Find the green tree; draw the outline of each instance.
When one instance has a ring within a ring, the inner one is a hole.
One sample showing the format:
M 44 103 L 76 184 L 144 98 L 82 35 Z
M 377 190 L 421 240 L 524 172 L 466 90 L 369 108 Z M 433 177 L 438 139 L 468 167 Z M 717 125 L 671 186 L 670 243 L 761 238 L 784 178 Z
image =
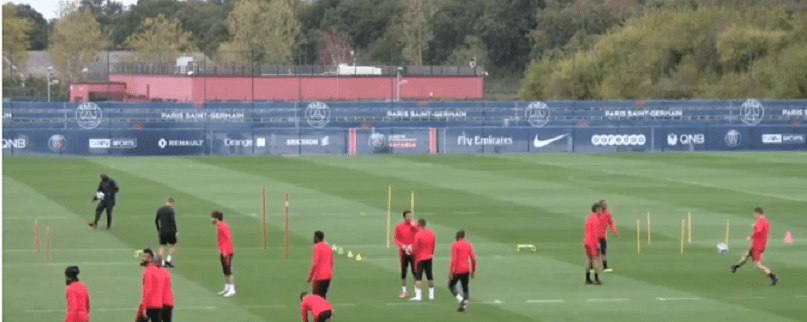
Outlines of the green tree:
M 103 33 L 99 24 L 90 10 L 86 9 L 60 13 L 61 19 L 55 24 L 48 51 L 54 64 L 54 68 L 58 71 L 63 82 L 73 82 L 83 79 L 83 71 L 91 63 L 97 61 L 97 52 L 107 46 L 107 35 Z
M 437 65 L 445 63 L 451 54 L 466 41 L 467 36 L 474 35 L 474 26 L 476 22 L 482 15 L 484 11 L 484 0 L 449 0 L 438 7 L 438 9 L 431 22 L 434 37 L 430 43 L 428 49 L 427 62 Z
M 423 57 L 427 50 L 429 43 L 433 37 L 433 33 L 431 32 L 430 21 L 435 14 L 437 9 L 433 0 L 403 0 L 404 7 L 402 19 L 403 27 L 403 56 L 406 62 L 418 66 L 423 65 L 424 60 Z
M 455 49 L 445 62 L 446 65 L 459 66 L 468 66 L 473 61 L 475 66 L 483 67 L 488 65 L 487 50 L 483 42 L 476 36 L 469 35 L 465 37 L 465 41 Z
M 30 35 L 33 25 L 30 20 L 21 18 L 16 15 L 16 10 L 15 5 L 8 3 L 2 6 L 3 14 L 2 30 L 3 44 L 3 76 L 11 75 L 16 78 L 18 74 L 24 72 L 28 57 L 27 52 L 30 45 Z
M 235 6 L 228 18 L 230 37 L 230 41 L 222 44 L 219 50 L 220 62 L 248 64 L 252 62 L 259 64 L 291 64 L 294 56 L 297 37 L 300 31 L 300 23 L 296 18 L 292 5 L 286 0 L 240 0 Z
M 47 47 L 48 41 L 48 35 L 49 29 L 48 22 L 44 19 L 43 15 L 27 4 L 16 4 L 16 16 L 23 19 L 28 19 L 32 24 L 32 29 L 30 35 L 30 50 L 43 50 Z
M 191 33 L 183 30 L 181 25 L 178 19 L 168 19 L 161 14 L 154 18 L 146 18 L 137 32 L 129 37 L 126 42 L 127 48 L 134 50 L 138 61 L 145 62 L 172 63 L 181 55 L 196 52 L 196 49 L 191 40 Z
M 486 5 L 484 13 L 475 24 L 475 34 L 480 37 L 488 49 L 488 56 L 492 65 L 489 69 L 496 73 L 522 73 L 530 59 L 531 48 L 528 37 L 529 33 L 536 27 L 536 13 L 539 8 L 544 8 L 543 0 L 488 0 Z

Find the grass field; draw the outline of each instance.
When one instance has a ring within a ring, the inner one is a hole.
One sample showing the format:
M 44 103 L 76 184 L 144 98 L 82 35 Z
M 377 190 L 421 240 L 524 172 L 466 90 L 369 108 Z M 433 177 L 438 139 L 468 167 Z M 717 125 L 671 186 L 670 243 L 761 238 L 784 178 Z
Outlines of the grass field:
M 91 296 L 93 321 L 132 321 L 139 299 L 141 269 L 132 255 L 135 249 L 158 246 L 153 214 L 167 196 L 175 197 L 179 231 L 179 247 L 172 276 L 176 303 L 175 321 L 299 321 L 299 292 L 305 290 L 314 230 L 325 230 L 326 240 L 365 257 L 361 263 L 337 254 L 329 298 L 334 307 L 334 321 L 766 321 L 806 321 L 807 299 L 807 223 L 807 153 L 700 153 L 696 154 L 553 154 L 529 155 L 239 158 L 31 158 L 9 157 L 3 159 L 3 321 L 58 321 L 64 317 L 63 271 L 66 266 L 79 265 Z M 426 218 L 437 236 L 435 272 L 437 299 L 417 304 L 398 298 L 400 283 L 396 251 L 385 246 L 386 187 L 393 184 L 393 225 L 401 219 L 401 211 L 408 208 L 410 191 L 416 191 L 416 218 Z M 602 275 L 603 287 L 583 286 L 583 224 L 592 202 L 607 198 L 621 237 L 609 236 L 609 263 L 616 271 Z M 471 284 L 472 303 L 467 314 L 456 313 L 456 303 L 446 288 L 449 246 L 457 229 L 465 229 L 478 257 L 478 274 Z M 771 288 L 769 279 L 748 265 L 733 275 L 728 269 L 748 246 L 746 239 L 754 220 L 752 208 L 762 204 L 772 225 L 765 261 L 781 278 L 779 285 Z M 231 299 L 215 295 L 224 286 L 209 214 L 214 207 L 223 210 L 231 228 L 235 247 L 234 269 L 237 295 Z M 111 231 L 86 227 L 95 207 L 90 201 L 101 172 L 107 172 L 121 187 Z M 642 243 L 641 256 L 636 253 L 636 221 L 648 212 L 652 213 L 652 244 Z M 50 261 L 34 251 L 33 220 L 37 219 L 44 239 L 44 227 L 50 226 Z M 290 194 L 290 260 L 283 260 L 283 192 Z M 263 250 L 260 223 L 260 189 L 266 186 L 269 250 Z M 680 226 L 688 211 L 693 214 L 692 242 L 679 254 Z M 723 240 L 727 218 L 731 223 L 730 255 L 718 256 L 715 245 Z M 535 244 L 538 250 L 516 252 L 516 244 Z M 783 243 L 786 230 L 796 236 L 793 244 Z

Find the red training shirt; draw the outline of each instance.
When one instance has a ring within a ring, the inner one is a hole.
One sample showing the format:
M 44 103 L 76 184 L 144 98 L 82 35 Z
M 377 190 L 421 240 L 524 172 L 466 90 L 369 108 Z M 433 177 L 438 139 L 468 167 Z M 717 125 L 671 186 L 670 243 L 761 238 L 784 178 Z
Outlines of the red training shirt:
M 312 264 L 307 281 L 316 280 L 329 280 L 332 278 L 333 258 L 330 247 L 323 241 L 316 243 L 313 248 L 312 257 Z
M 88 292 L 85 285 L 79 281 L 75 281 L 67 285 L 65 290 L 66 306 L 66 311 L 65 322 L 89 322 L 89 305 L 90 305 Z
M 600 221 L 596 213 L 591 213 L 587 219 L 585 223 L 585 230 L 584 245 L 589 246 L 596 247 L 598 243 L 598 237 L 597 228 Z
M 331 305 L 324 299 L 318 295 L 310 294 L 303 297 L 301 304 L 301 313 L 303 322 L 308 322 L 308 311 L 311 311 L 314 319 L 316 320 L 321 313 L 326 311 L 331 310 Z
M 169 306 L 173 307 L 173 295 L 170 274 L 165 268 L 161 267 L 159 269 L 160 271 L 162 282 L 163 306 Z
M 759 250 L 764 249 L 767 243 L 768 236 L 769 232 L 769 223 L 764 215 L 759 215 L 754 225 L 753 231 L 750 237 L 752 241 L 752 248 Z
M 453 274 L 475 273 L 476 265 L 476 260 L 473 247 L 464 238 L 460 238 L 451 245 L 451 254 L 450 273 Z M 470 261 L 470 269 L 469 266 L 469 259 Z
M 603 210 L 599 218 L 598 234 L 598 238 L 606 238 L 607 230 L 609 227 L 614 234 L 618 234 L 616 229 L 610 212 L 606 210 Z
M 412 252 L 415 258 L 415 263 L 425 260 L 433 258 L 433 256 L 435 245 L 435 234 L 431 230 L 427 228 L 423 228 L 415 235 L 415 239 L 412 248 Z
M 224 255 L 228 255 L 233 254 L 233 247 L 230 233 L 228 224 L 222 220 L 217 223 L 217 241 L 220 254 Z
M 158 269 L 155 265 L 148 263 L 142 273 L 142 287 L 141 308 L 147 309 L 158 308 L 163 308 L 163 285 L 162 274 L 159 267 Z
M 418 227 L 417 223 L 413 220 L 409 222 L 403 220 L 396 226 L 394 236 L 394 241 L 397 246 L 398 244 L 399 252 L 399 256 L 405 253 L 403 249 L 406 245 L 413 245 L 415 237 L 418 231 Z

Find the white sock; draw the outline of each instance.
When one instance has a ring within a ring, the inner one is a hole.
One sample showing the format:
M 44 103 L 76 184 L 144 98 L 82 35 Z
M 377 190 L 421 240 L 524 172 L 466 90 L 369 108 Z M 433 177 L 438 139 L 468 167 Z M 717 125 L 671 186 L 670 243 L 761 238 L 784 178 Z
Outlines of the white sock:
M 456 298 L 458 301 L 458 302 L 462 302 L 463 298 L 462 299 L 462 295 L 458 294 L 457 293 Z
M 225 283 L 225 286 L 223 291 L 226 292 L 228 292 L 230 289 L 230 284 Z
M 166 260 L 167 262 L 171 262 L 172 261 L 172 257 L 173 256 L 169 255 Z
M 429 289 L 429 294 L 430 298 L 433 298 L 434 296 L 434 289 L 435 288 L 431 287 Z
M 421 289 L 417 288 L 415 288 L 415 297 L 417 298 L 421 298 Z
M 229 284 L 229 291 L 231 292 L 235 292 L 235 288 L 234 283 L 233 284 Z
M 403 285 L 402 290 L 405 294 L 407 291 L 407 290 L 406 286 L 404 286 Z

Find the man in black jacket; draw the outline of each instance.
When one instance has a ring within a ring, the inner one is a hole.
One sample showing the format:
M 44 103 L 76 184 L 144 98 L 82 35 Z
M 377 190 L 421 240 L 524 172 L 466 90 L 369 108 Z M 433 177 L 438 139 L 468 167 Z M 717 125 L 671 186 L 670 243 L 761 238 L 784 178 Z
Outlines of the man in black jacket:
M 155 224 L 159 235 L 159 242 L 160 246 L 159 251 L 159 257 L 164 259 L 164 249 L 166 245 L 170 245 L 167 258 L 162 261 L 161 266 L 173 267 L 172 257 L 175 253 L 177 240 L 177 234 L 178 232 L 175 218 L 174 203 L 174 198 L 168 198 L 164 205 L 158 209 L 155 220 Z
M 96 208 L 95 218 L 94 222 L 88 224 L 91 227 L 96 228 L 99 220 L 103 211 L 106 210 L 107 218 L 107 230 L 111 229 L 112 211 L 115 205 L 116 198 L 116 194 L 119 190 L 116 181 L 105 174 L 100 174 L 101 180 L 99 184 L 96 195 L 92 199 L 93 202 L 100 200 Z

